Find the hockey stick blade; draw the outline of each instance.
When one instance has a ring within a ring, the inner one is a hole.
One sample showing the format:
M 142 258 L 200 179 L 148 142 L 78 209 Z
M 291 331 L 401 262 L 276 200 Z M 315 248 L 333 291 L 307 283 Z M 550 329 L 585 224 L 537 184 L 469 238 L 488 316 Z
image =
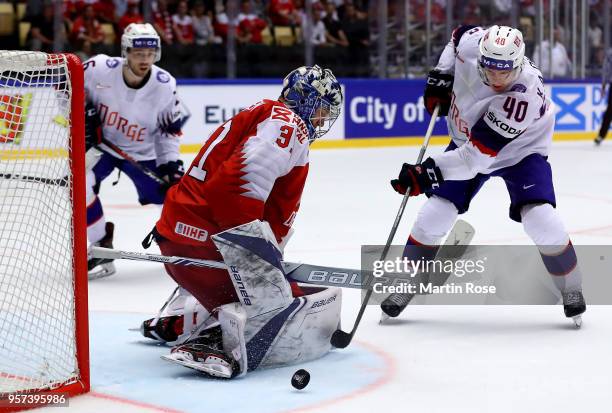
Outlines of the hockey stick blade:
M 352 340 L 352 335 L 343 331 L 339 329 L 332 334 L 330 341 L 330 342 L 332 346 L 342 349 L 347 347 L 350 343 Z

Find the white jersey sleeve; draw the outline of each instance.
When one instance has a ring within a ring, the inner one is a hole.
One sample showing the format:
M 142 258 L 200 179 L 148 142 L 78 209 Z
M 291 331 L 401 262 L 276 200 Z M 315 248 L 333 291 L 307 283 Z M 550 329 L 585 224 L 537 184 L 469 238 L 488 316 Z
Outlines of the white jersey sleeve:
M 436 70 L 446 74 L 454 74 L 455 65 L 455 61 L 457 53 L 457 49 L 462 42 L 464 42 L 470 38 L 479 35 L 477 34 L 483 30 L 480 27 L 471 25 L 461 25 L 454 29 L 452 33 L 451 38 L 443 50 L 435 69 Z

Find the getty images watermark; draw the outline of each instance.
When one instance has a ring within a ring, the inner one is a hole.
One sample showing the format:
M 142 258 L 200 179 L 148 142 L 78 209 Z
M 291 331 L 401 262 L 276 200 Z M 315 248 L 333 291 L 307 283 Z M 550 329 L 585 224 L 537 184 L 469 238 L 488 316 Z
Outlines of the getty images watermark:
M 451 274 L 458 278 L 480 276 L 486 272 L 486 257 L 475 259 L 426 259 L 422 257 L 418 259 L 410 259 L 406 257 L 397 257 L 389 260 L 376 260 L 372 262 L 372 275 L 376 278 L 372 283 L 373 292 L 379 294 L 391 294 L 395 293 L 412 294 L 496 294 L 496 287 L 492 285 L 481 285 L 477 283 L 468 281 L 464 283 L 446 282 Z
M 383 259 L 381 258 L 386 246 L 378 245 L 361 245 L 361 268 L 358 274 L 331 274 L 328 278 L 336 284 L 362 289 L 362 299 L 368 291 L 373 291 L 368 303 L 374 305 L 379 304 L 394 293 L 415 295 L 410 304 L 453 305 L 544 305 L 558 304 L 562 301 L 559 288 L 560 276 L 549 273 L 539 248 L 533 245 L 490 245 L 444 246 L 435 252 L 422 246 L 392 245 Z M 578 267 L 582 274 L 582 289 L 590 304 L 612 304 L 612 279 L 610 275 L 612 259 L 612 245 L 574 245 Z M 547 258 L 562 266 L 564 255 L 555 255 Z M 346 283 L 339 282 L 346 279 Z

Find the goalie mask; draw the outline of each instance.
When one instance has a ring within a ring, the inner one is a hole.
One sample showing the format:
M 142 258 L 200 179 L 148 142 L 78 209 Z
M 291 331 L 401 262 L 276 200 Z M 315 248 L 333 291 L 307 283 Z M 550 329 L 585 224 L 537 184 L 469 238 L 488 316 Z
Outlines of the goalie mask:
M 309 132 L 309 143 L 328 132 L 340 113 L 343 98 L 340 85 L 331 70 L 316 66 L 303 66 L 294 70 L 285 77 L 281 95 L 287 107 L 297 114 L 305 123 Z
M 151 49 L 156 49 L 156 53 L 154 62 L 158 62 L 161 58 L 161 45 L 160 38 L 151 24 L 147 23 L 142 24 L 136 23 L 131 23 L 126 28 L 121 38 L 121 50 L 123 58 L 127 58 L 128 52 L 129 50 L 134 48 Z
M 478 71 L 483 82 L 497 91 L 503 90 L 517 79 L 521 72 L 524 64 L 525 47 L 522 34 L 519 30 L 506 26 L 499 26 L 495 25 L 490 27 L 480 41 L 479 48 L 479 52 Z

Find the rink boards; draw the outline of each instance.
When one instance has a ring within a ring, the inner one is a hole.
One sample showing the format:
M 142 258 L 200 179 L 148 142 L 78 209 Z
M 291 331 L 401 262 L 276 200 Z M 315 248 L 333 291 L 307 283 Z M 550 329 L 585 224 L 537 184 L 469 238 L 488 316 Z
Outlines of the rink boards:
M 429 122 L 429 117 L 423 104 L 423 79 L 401 79 L 343 79 L 341 82 L 345 99 L 341 114 L 329 133 L 313 146 L 321 148 L 387 146 L 419 144 Z M 243 109 L 262 99 L 276 99 L 281 89 L 280 80 L 198 80 L 179 80 L 179 95 L 192 112 L 192 117 L 185 126 L 182 144 L 182 152 L 197 152 L 203 140 L 220 125 Z M 607 103 L 607 99 L 597 79 L 583 81 L 579 80 L 563 82 L 546 82 L 547 93 L 553 104 L 556 116 L 555 140 L 569 140 L 592 139 L 601 122 Z M 433 143 L 448 143 L 446 119 L 438 119 L 435 126 Z

